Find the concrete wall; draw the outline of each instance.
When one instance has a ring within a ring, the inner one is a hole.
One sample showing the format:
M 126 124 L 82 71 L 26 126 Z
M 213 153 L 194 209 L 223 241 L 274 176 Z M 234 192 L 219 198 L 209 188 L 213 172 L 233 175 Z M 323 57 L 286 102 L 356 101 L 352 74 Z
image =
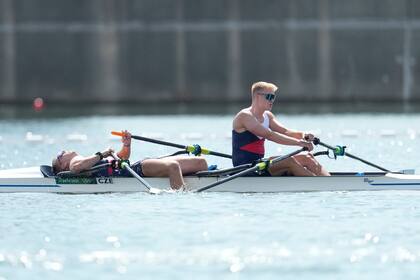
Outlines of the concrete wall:
M 413 0 L 258 0 L 77 0 L 67 1 L 47 0 L 0 0 L 0 102 L 23 102 L 41 96 L 51 101 L 100 101 L 215 100 L 219 99 L 235 101 L 248 99 L 251 82 L 262 80 L 271 81 L 280 85 L 280 97 L 285 100 L 325 101 L 380 100 L 420 101 L 420 2 Z

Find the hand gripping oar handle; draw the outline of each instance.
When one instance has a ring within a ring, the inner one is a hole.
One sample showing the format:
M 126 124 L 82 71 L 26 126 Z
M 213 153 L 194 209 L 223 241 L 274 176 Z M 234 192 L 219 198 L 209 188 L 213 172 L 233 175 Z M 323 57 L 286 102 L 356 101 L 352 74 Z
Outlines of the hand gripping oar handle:
M 201 192 L 217 186 L 237 178 L 254 172 L 257 171 L 262 171 L 266 169 L 272 164 L 276 163 L 291 157 L 304 151 L 305 151 L 309 150 L 305 147 L 302 148 L 286 155 L 277 157 L 271 160 L 265 160 L 258 163 L 254 166 L 250 168 L 240 172 L 236 174 L 216 182 L 203 187 L 196 190 L 196 192 Z
M 202 148 L 198 145 L 193 145 L 187 146 L 169 142 L 158 140 L 140 136 L 134 135 L 132 135 L 131 138 L 134 139 L 152 143 L 168 146 L 183 149 L 189 153 L 196 155 L 204 154 L 207 155 L 211 155 L 228 158 L 232 158 L 232 156 L 227 154 L 211 151 L 207 149 Z M 111 134 L 117 136 L 123 136 L 123 133 L 114 131 L 112 131 Z
M 314 138 L 313 143 L 316 145 L 320 145 L 333 151 L 335 155 L 346 156 L 360 161 L 366 164 L 376 168 L 383 171 L 387 172 L 391 172 L 391 171 L 387 169 L 370 162 L 361 158 L 351 154 L 345 151 L 344 147 L 339 147 L 341 146 L 334 147 L 329 145 L 322 142 L 321 142 L 319 138 Z M 337 151 L 337 155 L 336 153 Z

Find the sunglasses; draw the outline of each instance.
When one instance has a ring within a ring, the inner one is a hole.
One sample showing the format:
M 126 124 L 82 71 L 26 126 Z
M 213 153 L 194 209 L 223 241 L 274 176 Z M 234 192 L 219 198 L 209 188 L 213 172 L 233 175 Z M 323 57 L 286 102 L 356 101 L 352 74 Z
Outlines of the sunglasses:
M 264 95 L 266 100 L 270 102 L 274 102 L 274 101 L 276 97 L 276 95 L 272 93 L 260 93 L 260 95 Z

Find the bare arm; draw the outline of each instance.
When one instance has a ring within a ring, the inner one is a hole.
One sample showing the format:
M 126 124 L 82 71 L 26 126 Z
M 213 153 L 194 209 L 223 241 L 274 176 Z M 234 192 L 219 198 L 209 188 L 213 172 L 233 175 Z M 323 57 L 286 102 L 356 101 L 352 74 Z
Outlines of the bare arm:
M 102 159 L 101 158 L 100 156 L 95 154 L 95 155 L 90 156 L 86 157 L 81 156 L 77 156 L 72 159 L 69 165 L 69 170 L 73 173 L 77 174 L 85 170 L 87 170 L 91 168 Z M 102 152 L 101 153 L 103 158 L 110 156 L 113 151 L 110 147 L 108 149 Z
M 87 170 L 91 168 L 97 163 L 100 161 L 100 157 L 97 155 L 91 155 L 93 156 L 85 157 L 81 156 L 77 156 L 71 160 L 69 167 L 70 172 L 77 174 L 81 172 L 82 171 Z
M 270 120 L 270 127 L 272 130 L 288 136 L 299 140 L 304 139 L 305 135 L 305 133 L 304 132 L 292 130 L 285 127 L 276 119 L 272 112 L 267 112 Z
M 257 121 L 252 115 L 246 113 L 242 113 L 238 116 L 238 120 L 245 129 L 256 135 L 267 139 L 276 143 L 286 145 L 290 145 L 304 147 L 308 147 L 311 151 L 313 148 L 311 144 L 301 139 L 297 139 L 270 129 L 265 128 L 262 124 Z
M 93 167 L 97 163 L 101 160 L 100 156 L 96 154 L 88 157 L 77 156 L 71 160 L 69 167 L 70 171 L 76 174 L 82 171 L 87 170 Z M 131 152 L 131 134 L 127 131 L 123 131 L 123 135 L 122 140 L 123 146 L 118 153 L 118 157 L 125 160 L 129 159 Z M 102 152 L 102 158 L 106 158 L 112 155 L 113 149 L 109 148 Z

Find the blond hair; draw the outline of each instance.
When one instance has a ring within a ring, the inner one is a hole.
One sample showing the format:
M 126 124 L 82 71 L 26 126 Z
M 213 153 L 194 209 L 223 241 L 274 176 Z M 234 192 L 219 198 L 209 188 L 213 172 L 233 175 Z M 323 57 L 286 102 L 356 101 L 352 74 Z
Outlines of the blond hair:
M 278 88 L 275 84 L 261 81 L 254 83 L 251 88 L 251 91 L 252 95 L 259 93 L 276 92 Z

